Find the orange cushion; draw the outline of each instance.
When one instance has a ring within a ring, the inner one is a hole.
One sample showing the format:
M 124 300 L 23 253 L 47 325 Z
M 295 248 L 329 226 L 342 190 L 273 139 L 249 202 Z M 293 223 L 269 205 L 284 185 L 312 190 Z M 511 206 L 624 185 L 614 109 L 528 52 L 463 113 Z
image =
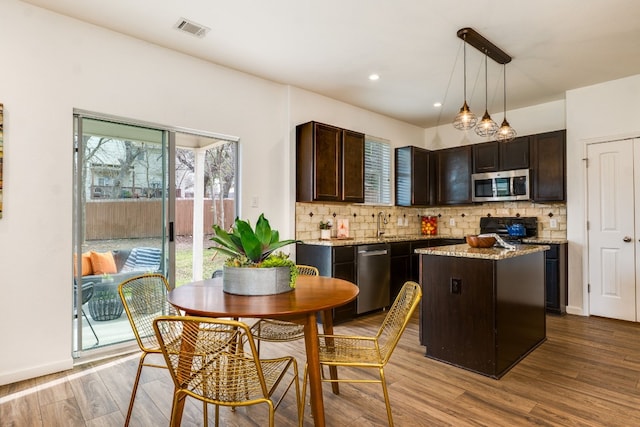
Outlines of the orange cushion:
M 86 252 L 82 254 L 82 276 L 91 275 L 93 274 L 93 270 L 91 261 L 90 254 L 89 252 Z M 77 275 L 77 255 L 74 255 L 74 276 Z
M 111 252 L 99 253 L 92 251 L 90 253 L 91 263 L 93 270 L 93 274 L 97 275 L 104 274 L 112 274 L 117 273 L 117 269 L 113 255 Z

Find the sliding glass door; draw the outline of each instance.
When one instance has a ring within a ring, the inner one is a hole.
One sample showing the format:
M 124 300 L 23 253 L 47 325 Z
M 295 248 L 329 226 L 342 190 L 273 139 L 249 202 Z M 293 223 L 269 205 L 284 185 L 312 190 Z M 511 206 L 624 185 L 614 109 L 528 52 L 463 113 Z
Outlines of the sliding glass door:
M 74 175 L 74 308 L 74 353 L 130 341 L 134 337 L 118 294 L 118 285 L 128 278 L 149 272 L 159 272 L 166 275 L 172 262 L 169 256 L 169 201 L 172 197 L 173 175 L 169 176 L 169 133 L 165 130 L 79 114 L 74 114 L 75 138 Z

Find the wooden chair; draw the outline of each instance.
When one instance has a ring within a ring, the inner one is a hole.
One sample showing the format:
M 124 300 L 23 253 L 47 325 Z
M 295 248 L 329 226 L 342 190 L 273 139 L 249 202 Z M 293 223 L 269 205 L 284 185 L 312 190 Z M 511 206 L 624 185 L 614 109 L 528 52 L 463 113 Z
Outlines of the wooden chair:
M 340 366 L 354 368 L 374 368 L 379 370 L 379 379 L 336 379 L 326 378 L 323 371 L 322 380 L 326 382 L 381 383 L 388 417 L 389 426 L 393 426 L 393 422 L 387 387 L 384 372 L 384 368 L 392 354 L 411 317 L 421 300 L 422 292 L 419 284 L 408 280 L 403 286 L 386 316 L 376 335 L 371 337 L 361 336 L 319 335 L 320 355 L 321 366 L 336 367 Z M 302 397 L 304 402 L 306 390 L 307 366 L 305 372 Z
M 166 365 L 150 363 L 145 363 L 146 357 L 150 354 L 162 354 L 153 326 L 154 319 L 161 315 L 179 315 L 180 311 L 167 302 L 166 295 L 169 290 L 169 285 L 165 277 L 161 274 L 147 274 L 131 278 L 121 283 L 118 287 L 118 292 L 134 334 L 139 347 L 142 351 L 139 361 L 137 372 L 134 382 L 125 423 L 125 427 L 129 425 L 138 385 L 143 366 L 147 366 L 167 369 Z
M 291 357 L 264 360 L 260 360 L 249 327 L 241 322 L 232 320 L 186 316 L 161 316 L 154 321 L 154 327 L 161 349 L 171 373 L 175 387 L 170 425 L 179 425 L 181 418 L 180 404 L 189 396 L 202 401 L 205 405 L 204 416 L 204 425 L 208 425 L 208 416 L 205 404 L 216 404 L 216 427 L 219 422 L 219 406 L 236 407 L 266 403 L 269 409 L 269 426 L 273 426 L 275 410 L 295 382 L 296 404 L 300 413 L 300 398 L 298 368 L 295 358 Z M 273 401 L 272 396 L 281 384 L 286 387 L 279 400 Z M 292 370 L 290 381 L 284 378 Z
M 304 325 L 286 321 L 273 319 L 260 319 L 251 327 L 251 331 L 254 338 L 258 339 L 258 355 L 260 352 L 260 341 L 277 342 L 285 342 L 298 340 L 304 337 Z M 296 265 L 298 275 L 313 275 L 318 276 L 319 272 L 316 267 L 305 265 Z

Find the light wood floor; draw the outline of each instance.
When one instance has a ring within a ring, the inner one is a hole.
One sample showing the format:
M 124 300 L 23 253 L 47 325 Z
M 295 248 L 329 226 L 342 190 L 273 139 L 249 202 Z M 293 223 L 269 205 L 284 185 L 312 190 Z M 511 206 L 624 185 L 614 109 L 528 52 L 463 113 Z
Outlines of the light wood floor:
M 593 317 L 567 316 L 563 317 L 547 316 L 547 341 L 498 381 L 425 358 L 425 349 L 418 344 L 418 322 L 415 318 L 401 341 L 386 370 L 395 424 L 399 426 L 636 426 L 640 425 L 640 324 L 636 324 Z M 0 387 L 0 426 L 122 426 L 126 412 L 138 355 L 126 357 L 76 368 L 70 371 Z M 324 395 L 328 426 L 379 426 L 387 424 L 381 389 L 377 384 L 341 385 L 341 395 L 331 394 L 329 384 L 324 385 Z M 168 372 L 162 369 L 145 368 L 134 411 L 132 426 L 167 426 L 171 401 L 172 385 Z M 257 406 L 233 411 L 221 409 L 222 426 L 266 426 L 266 409 Z M 376 330 L 384 314 L 377 314 L 335 327 L 337 333 L 360 334 Z M 263 356 L 291 353 L 304 362 L 303 342 L 263 345 Z M 276 426 L 296 426 L 295 402 L 292 393 L 276 413 Z M 200 403 L 188 402 L 182 426 L 197 426 L 202 424 Z M 308 406 L 304 425 L 313 425 Z

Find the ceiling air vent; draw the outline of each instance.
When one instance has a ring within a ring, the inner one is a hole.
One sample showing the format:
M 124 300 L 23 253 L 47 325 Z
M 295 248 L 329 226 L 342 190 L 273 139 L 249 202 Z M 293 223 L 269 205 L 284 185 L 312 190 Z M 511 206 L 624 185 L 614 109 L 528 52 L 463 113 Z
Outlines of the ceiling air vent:
M 203 38 L 210 29 L 210 28 L 204 26 L 183 18 L 180 18 L 176 24 L 175 28 L 200 38 Z

